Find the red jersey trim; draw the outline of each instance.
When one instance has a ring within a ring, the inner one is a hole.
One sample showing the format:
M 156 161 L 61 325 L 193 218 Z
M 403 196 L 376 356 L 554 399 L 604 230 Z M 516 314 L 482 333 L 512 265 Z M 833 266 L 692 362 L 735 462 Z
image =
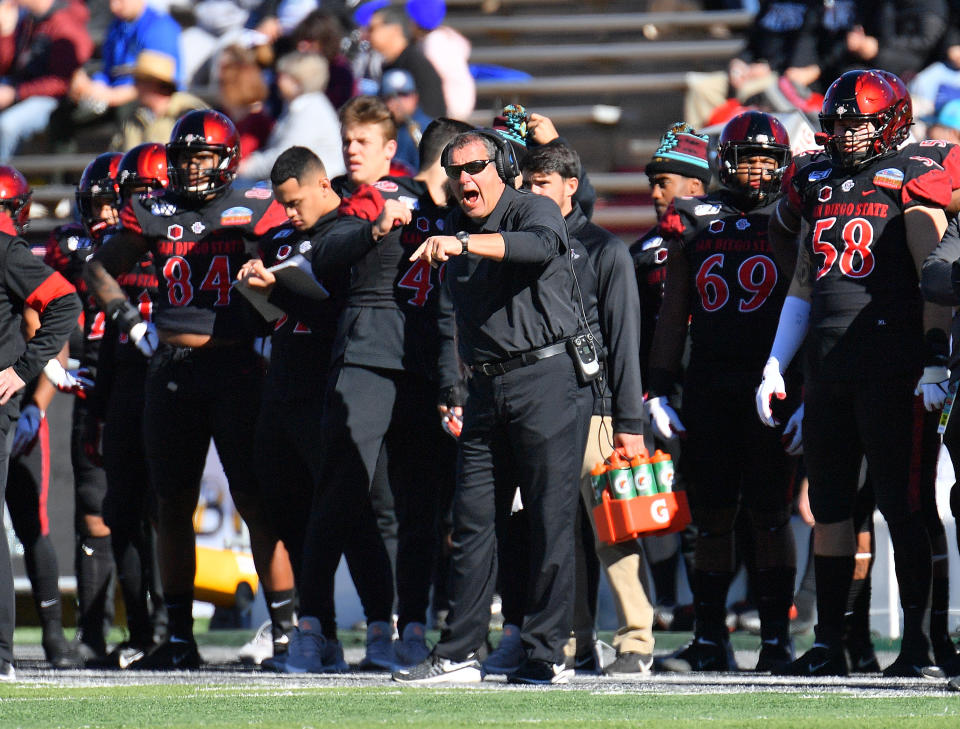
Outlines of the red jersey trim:
M 75 289 L 60 273 L 55 271 L 42 282 L 27 298 L 25 303 L 39 313 L 43 313 L 49 303 L 55 299 L 75 293 Z

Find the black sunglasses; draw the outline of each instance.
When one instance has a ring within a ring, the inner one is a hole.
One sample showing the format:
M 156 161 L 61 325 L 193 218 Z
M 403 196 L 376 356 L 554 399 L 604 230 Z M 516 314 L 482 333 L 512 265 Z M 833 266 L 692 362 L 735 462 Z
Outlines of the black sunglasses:
M 486 166 L 495 160 L 492 159 L 472 161 L 461 165 L 449 165 L 444 168 L 448 177 L 455 180 L 459 179 L 461 172 L 465 172 L 469 175 L 476 175 L 483 171 Z

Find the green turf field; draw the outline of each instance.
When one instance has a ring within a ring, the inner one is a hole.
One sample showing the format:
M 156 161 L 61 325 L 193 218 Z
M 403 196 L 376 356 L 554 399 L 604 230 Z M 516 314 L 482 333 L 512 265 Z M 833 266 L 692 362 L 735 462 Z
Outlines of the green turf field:
M 36 685 L 0 686 L 0 724 L 4 729 L 109 728 L 127 727 L 163 729 L 205 727 L 305 728 L 310 727 L 480 727 L 542 725 L 558 729 L 566 727 L 709 727 L 713 729 L 796 729 L 800 727 L 868 729 L 925 729 L 960 726 L 960 697 L 854 698 L 842 694 L 808 695 L 748 694 L 683 696 L 646 694 L 641 686 L 636 693 L 601 694 L 557 689 L 473 690 L 467 689 L 303 688 L 290 690 L 260 687 L 233 688 L 215 685 L 114 687 L 99 689 L 67 689 Z

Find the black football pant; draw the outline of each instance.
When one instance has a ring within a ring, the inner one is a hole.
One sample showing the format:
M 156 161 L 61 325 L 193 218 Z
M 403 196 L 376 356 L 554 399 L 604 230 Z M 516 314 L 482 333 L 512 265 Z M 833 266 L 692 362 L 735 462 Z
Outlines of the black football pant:
M 304 589 L 301 582 L 304 545 L 316 485 L 321 482 L 323 451 L 316 443 L 323 431 L 323 398 L 292 400 L 275 399 L 266 394 L 257 423 L 255 447 L 262 502 L 277 534 L 286 547 L 295 575 L 298 592 L 302 594 Z M 345 550 L 345 557 L 366 614 L 368 603 L 376 610 L 383 590 L 381 584 L 369 581 L 370 571 L 366 569 L 366 556 L 380 549 L 380 533 L 370 530 L 360 530 L 348 538 Z
M 301 602 L 302 613 L 318 616 L 328 638 L 336 636 L 333 584 L 337 566 L 349 540 L 361 534 L 379 533 L 369 490 L 383 446 L 398 522 L 397 587 L 400 631 L 409 622 L 425 622 L 429 598 L 431 567 L 436 545 L 436 521 L 440 493 L 436 442 L 443 437 L 436 409 L 436 384 L 411 373 L 339 363 L 333 370 L 327 391 L 322 436 L 324 461 L 305 540 Z M 378 598 L 364 605 L 369 621 L 390 621 L 393 598 L 391 565 L 382 539 L 360 536 L 371 550 L 363 556 L 364 583 L 380 586 Z
M 861 460 L 865 455 L 876 502 L 889 527 L 904 617 L 903 650 L 926 652 L 928 645 L 922 626 L 931 586 L 931 543 L 922 516 L 919 440 L 914 433 L 915 377 L 879 379 L 866 377 L 850 382 L 812 381 L 805 383 L 803 428 L 805 461 L 808 468 L 810 508 L 818 524 L 839 523 L 854 517 Z M 818 639 L 828 642 L 837 641 L 841 631 L 844 607 L 853 571 L 853 557 L 817 555 Z
M 582 421 L 587 414 L 578 404 L 581 389 L 569 358 L 561 354 L 499 376 L 474 375 L 469 384 L 458 457 L 457 480 L 453 506 L 454 523 L 450 589 L 451 607 L 448 624 L 435 650 L 436 655 L 462 661 L 485 642 L 497 572 L 497 542 L 506 538 L 505 528 L 517 486 L 520 490 L 528 527 L 529 553 L 518 557 L 526 582 L 521 636 L 529 659 L 560 663 L 571 626 L 574 583 L 574 531 L 586 426 Z
M 235 506 L 249 527 L 255 560 L 265 558 L 258 545 L 272 544 L 272 531 L 260 503 L 254 455 L 254 436 L 261 395 L 262 371 L 259 357 L 249 345 L 224 346 L 205 349 L 184 348 L 162 345 L 150 361 L 146 382 L 144 418 L 144 437 L 150 481 L 156 497 L 159 563 L 167 600 L 175 600 L 171 586 L 192 591 L 195 561 L 192 515 L 198 501 L 202 476 L 211 437 L 219 455 Z M 166 558 L 168 549 L 183 562 L 175 564 Z M 176 539 L 190 539 L 190 547 L 177 543 Z M 265 566 L 258 562 L 258 572 Z
M 143 438 L 144 392 L 148 361 L 144 358 L 142 363 L 118 363 L 112 373 L 111 388 L 102 437 L 103 462 L 107 480 L 107 490 L 103 506 L 105 523 L 109 526 L 117 576 L 123 595 L 131 641 L 138 645 L 147 645 L 166 631 L 166 613 L 156 554 L 156 536 L 151 517 L 155 510 L 148 472 Z
M 6 502 L 13 528 L 24 549 L 25 566 L 31 584 L 35 606 L 46 636 L 49 630 L 57 631 L 62 638 L 62 606 L 58 582 L 59 570 L 56 553 L 49 535 L 49 524 L 47 508 L 50 476 L 50 446 L 48 422 L 43 420 L 38 431 L 36 442 L 30 449 L 10 461 L 7 481 Z
M 110 536 L 95 537 L 87 533 L 86 516 L 102 517 L 107 489 L 107 481 L 104 469 L 90 460 L 82 446 L 89 410 L 85 399 L 76 396 L 72 413 L 71 452 L 75 491 L 75 571 L 77 579 L 78 632 L 83 642 L 99 653 L 105 652 L 105 636 L 114 618 L 114 561 Z
M 763 425 L 755 414 L 754 385 L 737 379 L 709 383 L 689 376 L 684 388 L 681 419 L 687 430 L 681 464 L 697 536 L 692 584 L 698 633 L 714 638 L 727 633 L 725 625 L 727 592 L 737 566 L 736 556 L 738 516 L 745 517 L 751 544 L 741 546 L 754 552 L 756 569 L 757 600 L 764 638 L 786 638 L 789 612 L 793 594 L 797 556 L 789 523 L 792 498 L 791 464 L 781 441 L 782 428 L 772 429 Z
M 12 567 L 6 535 L 4 533 L 0 539 L 0 659 L 13 663 L 13 633 L 15 625 L 15 598 Z M 4 508 L 8 468 L 8 459 L 16 420 L 19 415 L 19 396 L 0 407 L 0 509 Z M 2 511 L 0 511 L 0 524 L 2 524 Z

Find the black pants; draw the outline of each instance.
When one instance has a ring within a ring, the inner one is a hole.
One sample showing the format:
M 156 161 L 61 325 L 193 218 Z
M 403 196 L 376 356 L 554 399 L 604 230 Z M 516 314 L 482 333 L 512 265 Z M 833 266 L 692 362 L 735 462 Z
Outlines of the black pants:
M 323 451 L 317 444 L 323 425 L 323 398 L 292 400 L 273 399 L 266 394 L 257 423 L 255 449 L 262 502 L 276 533 L 283 542 L 288 552 L 299 592 L 304 592 L 301 583 L 304 544 L 316 485 L 321 482 Z M 379 549 L 379 537 L 377 532 L 361 529 L 346 542 L 345 557 L 359 595 L 365 607 L 371 593 L 380 594 L 382 587 L 365 582 L 365 558 Z
M 111 532 L 111 541 L 120 585 L 123 593 L 131 639 L 139 644 L 148 643 L 155 634 L 162 634 L 166 623 L 165 610 L 156 554 L 156 533 L 150 516 L 155 512 L 149 478 L 143 437 L 144 389 L 148 362 L 144 360 L 135 364 L 119 363 L 114 371 L 103 434 L 103 460 L 107 483 L 107 490 L 103 505 L 104 519 Z
M 5 535 L 0 540 L 0 659 L 13 663 L 13 633 L 15 625 L 15 599 L 12 568 L 7 540 Z M 0 510 L 5 502 L 8 467 L 8 460 L 14 426 L 19 414 L 19 396 L 16 397 L 0 408 Z M 2 511 L 0 511 L 0 523 L 2 523 Z
M 439 495 L 435 441 L 443 437 L 436 411 L 436 385 L 425 379 L 406 372 L 340 364 L 332 372 L 326 397 L 323 430 L 324 463 L 309 522 L 304 550 L 301 604 L 303 614 L 318 615 L 328 636 L 334 630 L 333 582 L 337 566 L 349 540 L 378 530 L 369 491 L 381 449 L 385 447 L 389 478 L 399 525 L 397 584 L 400 630 L 409 622 L 425 622 L 429 598 L 431 566 L 436 546 L 436 524 Z M 364 558 L 363 582 L 380 595 L 371 594 L 364 605 L 369 621 L 389 621 L 393 597 L 389 558 L 381 540 Z M 372 538 L 363 537 L 367 544 L 374 545 Z
M 736 510 L 740 504 L 746 510 L 767 513 L 785 512 L 790 508 L 792 493 L 790 461 L 781 442 L 782 428 L 772 429 L 764 426 L 756 416 L 752 384 L 745 387 L 738 384 L 705 386 L 701 383 L 685 385 L 681 419 L 687 429 L 683 458 L 680 463 L 695 524 L 712 516 L 719 509 Z M 730 511 L 730 522 L 726 527 L 727 531 L 733 531 L 733 511 Z
M 107 481 L 104 469 L 90 460 L 83 447 L 83 439 L 88 413 L 88 406 L 82 398 L 75 398 L 72 414 L 71 439 L 71 457 L 75 486 L 75 528 L 78 538 L 86 533 L 84 516 L 103 516 L 103 508 L 107 490 Z
M 50 478 L 50 444 L 48 423 L 45 419 L 40 425 L 35 444 L 26 452 L 22 453 L 9 463 L 6 496 L 6 503 L 14 530 L 24 549 L 24 560 L 38 614 L 43 616 L 45 611 L 55 611 L 57 626 L 61 621 L 60 595 L 58 582 L 59 574 L 57 556 L 49 535 L 49 524 L 47 508 Z
M 810 506 L 815 520 L 824 523 L 836 523 L 854 516 L 862 457 L 866 456 L 877 505 L 887 522 L 900 522 L 921 509 L 920 478 L 911 475 L 911 466 L 914 462 L 914 395 L 915 379 L 879 380 L 866 377 L 858 381 L 846 383 L 806 382 L 804 389 L 805 406 L 803 428 L 805 461 L 808 469 Z
M 577 405 L 580 389 L 570 359 L 560 354 L 498 377 L 474 376 L 470 382 L 459 449 L 457 479 L 453 508 L 454 527 L 451 572 L 451 610 L 447 626 L 434 652 L 443 657 L 461 661 L 483 644 L 488 630 L 489 610 L 497 572 L 497 537 L 502 535 L 515 490 L 519 486 L 528 524 L 529 552 L 523 564 L 527 585 L 521 634 L 529 658 L 559 664 L 572 622 L 572 595 L 574 587 L 574 527 L 579 491 L 579 478 L 585 444 L 584 409 Z

